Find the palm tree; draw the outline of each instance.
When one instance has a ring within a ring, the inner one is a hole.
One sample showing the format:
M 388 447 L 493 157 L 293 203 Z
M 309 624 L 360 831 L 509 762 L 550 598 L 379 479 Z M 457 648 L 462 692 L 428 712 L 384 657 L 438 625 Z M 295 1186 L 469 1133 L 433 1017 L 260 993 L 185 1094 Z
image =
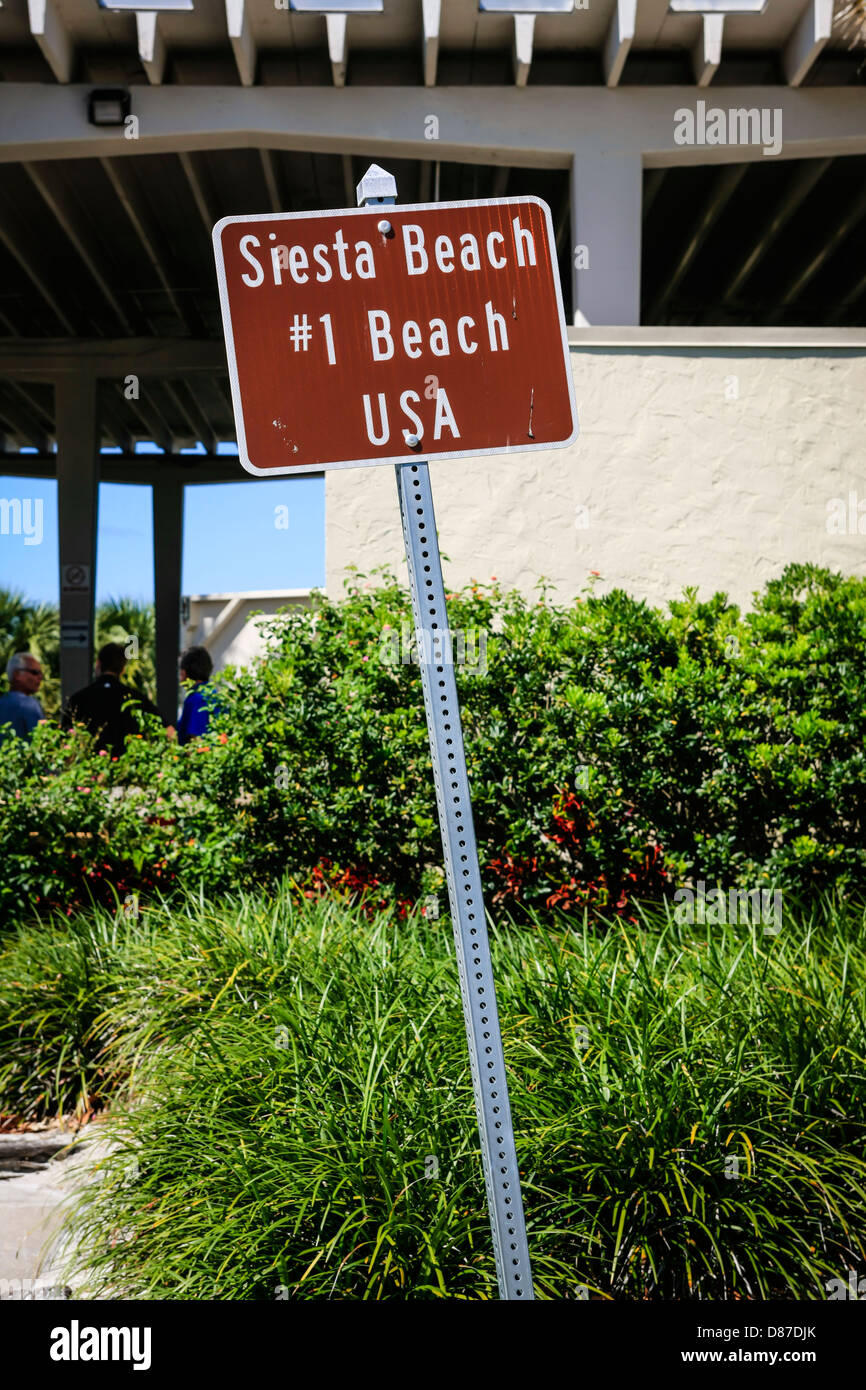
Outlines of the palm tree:
M 59 654 L 59 616 L 57 606 L 49 603 L 32 603 L 19 591 L 0 588 L 0 690 L 7 688 L 5 665 L 15 652 L 27 651 L 40 660 L 45 674 L 38 696 L 47 714 L 56 714 L 60 705 Z M 113 598 L 99 604 L 96 615 L 95 650 L 110 641 L 117 642 L 128 652 L 125 678 L 133 688 L 153 699 L 155 690 L 155 619 L 153 606 L 127 598 Z
M 844 38 L 848 40 L 849 47 L 853 47 L 859 43 L 866 42 L 866 0 L 844 0 L 836 12 L 835 19 Z
M 20 591 L 0 588 L 0 675 L 3 690 L 7 687 L 5 668 L 10 657 L 17 652 L 27 651 L 40 660 L 45 674 L 39 694 L 45 713 L 53 713 L 59 706 L 59 620 L 56 606 L 48 603 L 30 603 Z
M 107 642 L 118 642 L 126 651 L 127 663 L 123 678 L 135 689 L 151 699 L 155 699 L 155 615 L 153 605 L 140 603 L 132 598 L 109 598 L 98 606 L 96 616 L 96 650 Z

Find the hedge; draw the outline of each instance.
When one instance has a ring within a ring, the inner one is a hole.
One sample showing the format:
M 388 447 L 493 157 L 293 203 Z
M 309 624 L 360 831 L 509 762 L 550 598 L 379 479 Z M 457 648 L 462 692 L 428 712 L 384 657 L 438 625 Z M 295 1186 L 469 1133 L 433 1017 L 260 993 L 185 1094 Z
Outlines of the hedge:
M 866 721 L 866 580 L 794 564 L 756 595 L 752 610 L 744 614 L 721 593 L 704 602 L 690 589 L 661 612 L 619 590 L 600 596 L 590 589 L 569 605 L 557 605 L 542 586 L 536 600 L 481 583 L 448 596 L 451 631 L 463 635 L 467 661 L 457 667 L 478 842 L 488 908 L 633 915 L 635 902 L 663 899 L 684 883 L 780 888 L 800 897 L 829 888 L 857 898 L 866 886 L 866 852 L 861 817 Z M 341 602 L 318 596 L 311 610 L 289 609 L 267 621 L 268 656 L 220 678 L 221 714 L 206 737 L 182 748 L 147 727 L 118 761 L 95 753 L 87 737 L 42 725 L 28 746 L 9 736 L 0 741 L 0 911 L 6 921 L 95 901 L 126 903 L 192 886 L 211 893 L 275 882 L 287 874 L 310 897 L 331 888 L 403 911 L 416 900 L 445 909 L 441 853 L 418 668 L 406 651 L 411 630 L 408 594 L 389 573 L 353 576 Z

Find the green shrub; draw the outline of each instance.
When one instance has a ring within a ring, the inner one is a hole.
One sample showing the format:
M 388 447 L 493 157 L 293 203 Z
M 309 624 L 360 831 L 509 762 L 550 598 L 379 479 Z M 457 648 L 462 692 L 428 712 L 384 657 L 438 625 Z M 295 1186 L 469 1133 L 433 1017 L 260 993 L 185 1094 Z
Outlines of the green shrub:
M 486 642 L 486 664 L 457 668 L 483 878 L 489 906 L 634 916 L 635 902 L 658 900 L 683 881 L 783 889 L 801 895 L 830 888 L 861 896 L 866 886 L 866 847 L 861 810 L 866 758 L 866 581 L 796 564 L 757 595 L 754 610 L 743 616 L 722 594 L 702 603 L 689 591 L 663 614 L 617 590 L 601 598 L 591 592 L 568 607 L 475 585 L 449 598 L 450 627 Z M 269 621 L 269 657 L 220 680 L 222 714 L 207 737 L 181 749 L 159 736 L 134 741 L 117 763 L 86 753 L 83 743 L 40 729 L 30 746 L 0 743 L 0 852 L 7 870 L 0 888 L 0 911 L 8 918 L 54 905 L 66 911 L 114 888 L 120 897 L 197 884 L 209 892 L 276 881 L 288 872 L 310 894 L 327 884 L 405 907 L 430 892 L 444 897 L 440 843 L 417 665 L 393 660 L 395 638 L 409 622 L 408 596 L 392 577 L 379 575 L 373 583 L 358 575 L 340 604 L 319 597 L 313 611 L 290 609 Z
M 9 736 L 0 738 L 0 853 L 4 868 L 0 897 L 0 922 L 13 923 L 29 920 L 35 913 L 71 915 L 90 904 L 135 907 L 137 900 L 170 890 L 185 878 L 219 885 L 230 882 L 233 869 L 232 846 L 242 835 L 237 818 L 224 819 L 207 800 L 206 781 L 199 774 L 190 748 L 179 748 L 165 738 L 154 716 L 142 720 L 147 733 L 132 738 L 122 760 L 95 753 L 90 737 L 81 729 L 65 734 L 48 724 L 38 726 L 30 743 Z
M 143 913 L 138 920 L 21 931 L 0 960 L 0 998 L 19 982 L 19 1032 L 0 1035 L 0 1071 L 35 1106 L 44 1092 L 28 1078 L 57 1070 L 71 1099 L 78 1075 L 94 1077 L 128 1100 L 101 1129 L 114 1142 L 74 1221 L 94 1292 L 149 1298 L 494 1298 L 496 1291 L 455 959 L 447 926 L 383 912 L 372 921 L 331 901 L 301 905 L 285 894 Z M 866 1221 L 866 1023 L 863 1006 L 866 925 L 862 915 L 827 906 L 769 938 L 752 928 L 685 928 L 663 915 L 596 933 L 585 922 L 551 931 L 535 916 L 493 934 L 492 949 L 536 1289 L 540 1296 L 642 1298 L 822 1297 L 824 1282 L 863 1262 Z M 68 1000 L 84 999 L 91 1024 L 82 1042 Z M 79 985 L 64 980 L 64 952 L 75 958 Z M 36 1036 L 26 1025 L 31 1014 L 46 1021 Z M 71 1027 L 78 1051 L 63 1047 Z
M 119 982 L 118 965 L 128 947 L 129 925 L 97 911 L 45 930 L 39 925 L 21 926 L 0 944 L 0 1117 L 12 1122 L 99 1110 L 113 1097 L 127 1073 L 107 1075 L 103 1053 L 104 1039 L 96 1024 L 114 997 Z

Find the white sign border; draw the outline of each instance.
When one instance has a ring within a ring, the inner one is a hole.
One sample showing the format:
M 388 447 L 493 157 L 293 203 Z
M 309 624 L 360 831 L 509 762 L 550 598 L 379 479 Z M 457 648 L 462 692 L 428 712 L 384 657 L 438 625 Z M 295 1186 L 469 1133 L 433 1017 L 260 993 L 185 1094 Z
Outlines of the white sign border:
M 565 439 L 543 443 L 511 445 L 485 449 L 437 451 L 426 455 L 422 443 L 416 451 L 382 457 L 268 468 L 260 468 L 253 464 L 247 453 L 244 423 L 221 239 L 223 228 L 235 223 L 305 221 L 323 217 L 383 217 L 392 211 L 411 213 L 432 210 L 516 205 L 534 203 L 542 208 L 547 223 L 548 245 L 555 257 L 555 238 L 550 206 L 536 195 L 519 195 L 504 198 L 463 200 L 415 204 L 375 205 L 360 208 L 330 209 L 285 213 L 233 215 L 222 218 L 213 227 L 212 235 L 219 288 L 221 310 L 235 421 L 239 461 L 247 472 L 258 477 L 277 477 L 324 472 L 336 468 L 367 467 L 416 462 L 420 459 L 433 463 L 439 460 L 495 456 L 565 448 L 578 438 L 579 427 L 562 298 L 561 284 L 555 260 L 553 264 L 556 301 L 559 312 L 564 363 L 570 386 L 569 395 L 573 425 L 572 433 Z

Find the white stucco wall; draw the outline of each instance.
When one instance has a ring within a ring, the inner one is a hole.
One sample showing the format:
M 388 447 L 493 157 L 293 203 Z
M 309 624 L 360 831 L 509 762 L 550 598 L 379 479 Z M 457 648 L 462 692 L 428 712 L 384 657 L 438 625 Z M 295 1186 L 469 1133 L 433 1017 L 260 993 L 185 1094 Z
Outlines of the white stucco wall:
M 866 331 L 762 331 L 725 337 L 724 330 L 571 330 L 571 358 L 581 429 L 580 438 L 568 449 L 543 453 L 430 463 L 446 586 L 492 577 L 529 593 L 542 574 L 555 583 L 558 597 L 566 601 L 582 590 L 592 569 L 601 572 L 601 591 L 617 586 L 657 604 L 696 584 L 704 598 L 720 588 L 741 604 L 789 561 L 813 561 L 852 573 L 866 573 L 866 535 L 832 534 L 827 529 L 828 501 L 857 492 L 866 519 Z M 364 572 L 386 562 L 406 578 L 395 481 L 391 466 L 329 471 L 326 475 L 326 586 L 331 597 L 339 597 L 347 564 L 354 563 Z
M 181 638 L 182 649 L 194 645 L 204 645 L 209 650 L 217 672 L 229 665 L 244 666 L 263 653 L 265 644 L 259 625 L 283 607 L 296 606 L 309 607 L 310 591 L 294 589 L 282 591 L 252 591 L 192 596 L 188 597 L 189 616 L 182 625 Z

